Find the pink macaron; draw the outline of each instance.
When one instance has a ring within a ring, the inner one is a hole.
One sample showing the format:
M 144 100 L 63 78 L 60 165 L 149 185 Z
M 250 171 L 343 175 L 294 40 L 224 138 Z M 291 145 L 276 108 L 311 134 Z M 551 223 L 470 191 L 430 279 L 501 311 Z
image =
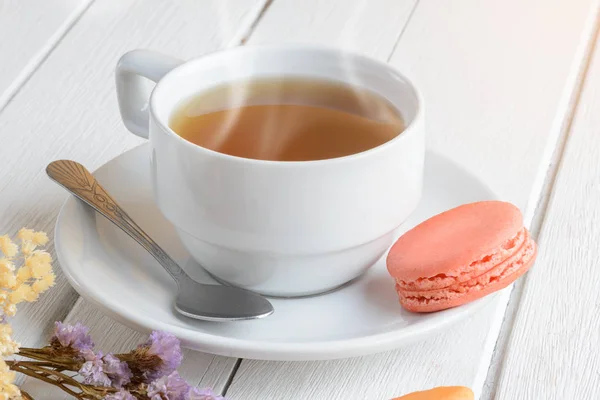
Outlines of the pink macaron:
M 387 265 L 390 275 L 395 279 L 401 305 L 408 310 L 415 312 L 432 312 L 459 306 L 485 296 L 506 287 L 527 271 L 534 262 L 537 252 L 535 243 L 523 225 L 522 215 L 518 208 L 508 202 L 484 201 L 462 205 L 432 217 L 402 235 L 392 247 L 387 258 Z

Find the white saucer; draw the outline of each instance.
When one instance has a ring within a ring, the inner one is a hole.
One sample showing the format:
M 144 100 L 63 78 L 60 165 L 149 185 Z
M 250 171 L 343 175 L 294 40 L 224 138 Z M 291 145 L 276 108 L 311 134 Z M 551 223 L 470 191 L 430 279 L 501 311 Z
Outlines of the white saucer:
M 186 347 L 226 356 L 273 360 L 312 360 L 351 357 L 393 349 L 446 328 L 451 323 L 467 317 L 492 297 L 460 307 L 432 314 L 414 314 L 403 310 L 398 303 L 393 281 L 388 275 L 383 258 L 361 278 L 334 292 L 319 296 L 299 299 L 271 299 L 276 312 L 265 319 L 249 321 L 222 323 L 197 321 L 180 316 L 172 310 L 172 299 L 176 289 L 175 284 L 150 255 L 111 223 L 71 196 L 65 203 L 58 218 L 55 236 L 57 255 L 64 272 L 77 291 L 111 316 L 132 327 L 142 330 L 165 330 L 177 335 Z M 148 145 L 143 145 L 116 158 L 100 168 L 95 175 L 139 224 L 198 281 L 215 282 L 186 253 L 170 223 L 166 221 L 154 204 L 149 176 Z M 480 180 L 447 159 L 429 152 L 426 159 L 424 194 L 419 208 L 403 226 L 403 231 L 435 214 L 463 203 L 496 198 L 492 191 Z

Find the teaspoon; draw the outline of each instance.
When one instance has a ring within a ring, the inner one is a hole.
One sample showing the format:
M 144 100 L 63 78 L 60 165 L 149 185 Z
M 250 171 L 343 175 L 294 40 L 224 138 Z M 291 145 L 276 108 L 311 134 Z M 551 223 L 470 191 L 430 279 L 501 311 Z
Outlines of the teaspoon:
M 214 285 L 198 283 L 188 276 L 184 270 L 138 226 L 98 182 L 84 166 L 76 162 L 68 160 L 59 160 L 49 164 L 46 171 L 50 178 L 105 217 L 135 240 L 152 255 L 177 283 L 178 291 L 175 301 L 175 308 L 180 314 L 196 319 L 214 321 L 230 321 L 252 319 L 265 317 L 273 313 L 274 309 L 268 300 L 259 295 L 244 289 L 220 285 Z

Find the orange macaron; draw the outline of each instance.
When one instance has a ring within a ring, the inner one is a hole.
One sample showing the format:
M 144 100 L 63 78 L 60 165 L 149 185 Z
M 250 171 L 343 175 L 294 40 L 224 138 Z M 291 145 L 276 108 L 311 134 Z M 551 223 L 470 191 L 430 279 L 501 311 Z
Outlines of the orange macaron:
M 388 272 L 395 279 L 401 305 L 412 312 L 432 312 L 459 306 L 485 296 L 506 287 L 527 271 L 534 262 L 537 251 L 535 243 L 524 226 L 521 211 L 510 203 L 498 201 L 484 201 L 463 205 L 434 216 L 413 228 L 400 237 L 390 250 L 387 259 Z
M 415 392 L 392 400 L 474 400 L 474 395 L 472 390 L 466 387 L 454 386 L 452 387 L 439 387 L 424 391 Z

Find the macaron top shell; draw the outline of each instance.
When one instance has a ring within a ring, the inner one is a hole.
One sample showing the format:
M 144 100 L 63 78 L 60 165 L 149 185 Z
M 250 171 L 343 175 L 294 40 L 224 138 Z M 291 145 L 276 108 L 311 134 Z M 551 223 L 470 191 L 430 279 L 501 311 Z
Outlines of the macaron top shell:
M 388 271 L 392 277 L 408 282 L 422 278 L 434 277 L 450 273 L 454 275 L 468 272 L 473 263 L 480 263 L 503 249 L 507 242 L 514 241 L 523 230 L 522 214 L 518 208 L 510 203 L 498 201 L 484 201 L 463 205 L 434 216 L 413 228 L 400 237 L 390 250 L 387 260 Z

